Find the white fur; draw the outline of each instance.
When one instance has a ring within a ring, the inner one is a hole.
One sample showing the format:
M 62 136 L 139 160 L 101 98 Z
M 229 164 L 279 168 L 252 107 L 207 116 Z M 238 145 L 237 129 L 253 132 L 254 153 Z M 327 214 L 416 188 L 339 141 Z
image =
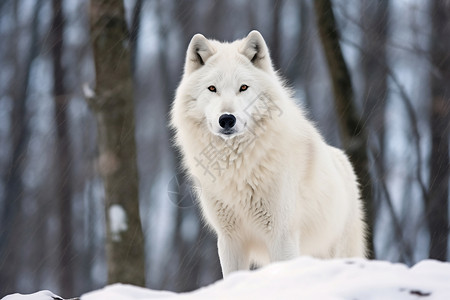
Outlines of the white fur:
M 365 256 L 365 227 L 356 177 L 346 155 L 340 150 L 327 145 L 321 136 L 294 101 L 273 69 L 266 44 L 258 31 L 252 31 L 246 38 L 230 43 L 220 43 L 198 34 L 193 37 L 187 51 L 184 75 L 177 91 L 171 114 L 171 124 L 176 132 L 176 143 L 183 153 L 183 165 L 194 179 L 204 218 L 217 234 L 219 255 L 224 276 L 233 271 L 249 268 L 252 263 L 260 266 L 274 261 L 287 260 L 304 254 L 323 258 Z M 218 119 L 225 112 L 236 116 L 235 132 L 230 135 L 221 134 Z M 242 84 L 250 86 L 246 91 L 238 92 Z M 217 87 L 215 93 L 207 89 L 211 85 Z

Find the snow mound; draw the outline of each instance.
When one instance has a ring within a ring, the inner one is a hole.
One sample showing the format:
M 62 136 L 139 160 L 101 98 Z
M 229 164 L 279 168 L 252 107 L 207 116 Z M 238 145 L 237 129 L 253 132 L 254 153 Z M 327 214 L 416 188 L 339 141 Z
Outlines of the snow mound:
M 425 260 L 410 268 L 402 264 L 397 264 L 381 261 L 370 261 L 362 259 L 349 259 L 321 260 L 308 257 L 302 257 L 295 260 L 277 263 L 255 271 L 242 271 L 231 274 L 230 276 L 211 285 L 192 292 L 179 294 L 166 291 L 156 291 L 130 285 L 116 284 L 83 295 L 80 300 L 127 300 L 136 299 L 140 300 L 171 299 L 283 299 L 393 299 L 399 300 L 406 299 L 450 299 L 450 263 L 445 263 L 432 260 Z M 1 300 L 53 300 L 61 298 L 48 291 L 43 291 L 30 295 L 23 295 L 17 294 L 6 296 Z
M 165 291 L 155 291 L 129 285 L 115 284 L 82 296 L 80 300 L 90 300 L 107 299 L 111 300 L 148 299 L 238 299 L 396 299 L 450 299 L 450 263 L 444 263 L 431 260 L 425 260 L 410 268 L 402 264 L 397 264 L 381 261 L 371 261 L 360 259 L 320 260 L 307 257 L 303 257 L 295 260 L 273 264 L 256 271 L 242 271 L 234 273 L 224 280 L 219 281 L 211 285 L 189 293 L 178 294 Z
M 47 290 L 43 290 L 35 293 L 26 295 L 18 294 L 19 293 L 9 295 L 2 298 L 1 300 L 63 300 L 62 298 L 58 296 Z

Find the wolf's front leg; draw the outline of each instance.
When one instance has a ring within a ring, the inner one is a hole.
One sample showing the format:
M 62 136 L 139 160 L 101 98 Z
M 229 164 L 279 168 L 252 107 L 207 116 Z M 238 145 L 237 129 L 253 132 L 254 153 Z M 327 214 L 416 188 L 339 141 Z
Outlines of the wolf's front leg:
M 273 242 L 269 247 L 270 262 L 283 261 L 289 260 L 300 256 L 300 247 L 298 239 L 291 235 L 289 236 L 285 235 L 281 235 L 275 238 Z
M 218 252 L 222 270 L 223 277 L 226 277 L 230 273 L 239 270 L 245 270 L 249 268 L 249 258 L 248 254 L 244 248 L 242 247 L 241 243 L 228 237 L 218 237 Z

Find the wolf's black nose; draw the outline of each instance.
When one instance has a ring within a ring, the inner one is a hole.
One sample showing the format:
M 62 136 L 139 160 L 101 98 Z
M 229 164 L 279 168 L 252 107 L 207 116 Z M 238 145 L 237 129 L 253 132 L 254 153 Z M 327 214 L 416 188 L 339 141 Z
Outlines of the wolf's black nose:
M 233 127 L 236 123 L 236 119 L 234 115 L 230 114 L 224 114 L 219 117 L 219 124 L 222 128 L 227 129 L 229 129 Z

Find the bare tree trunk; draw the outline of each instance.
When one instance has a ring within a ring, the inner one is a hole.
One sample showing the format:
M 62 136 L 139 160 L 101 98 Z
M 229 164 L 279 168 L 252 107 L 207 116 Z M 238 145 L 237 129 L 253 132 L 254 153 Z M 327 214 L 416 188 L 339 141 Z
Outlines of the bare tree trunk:
M 61 294 L 68 296 L 74 294 L 74 260 L 72 242 L 73 235 L 72 228 L 72 181 L 70 136 L 68 126 L 67 106 L 69 105 L 66 90 L 64 84 L 64 70 L 62 65 L 64 21 L 62 7 L 62 2 L 59 0 L 53 0 L 53 17 L 51 30 L 52 44 L 53 72 L 54 84 L 53 89 L 55 108 L 56 144 L 56 176 L 54 182 L 56 186 L 56 196 L 59 207 L 60 234 L 59 251 L 60 276 L 59 277 Z
M 340 125 L 341 140 L 350 158 L 361 186 L 362 199 L 366 213 L 366 221 L 368 226 L 367 235 L 368 248 L 370 257 L 374 259 L 373 231 L 372 185 L 369 170 L 367 152 L 367 135 L 364 125 L 365 123 L 357 112 L 350 75 L 345 62 L 339 42 L 338 30 L 330 0 L 316 0 L 314 3 L 317 24 L 332 82 L 335 99 L 335 104 Z
M 30 79 L 30 71 L 32 63 L 38 53 L 39 43 L 38 31 L 39 13 L 42 1 L 38 1 L 34 7 L 33 20 L 31 24 L 31 40 L 29 49 L 19 49 L 18 44 L 18 38 L 14 39 L 15 45 L 12 55 L 14 62 L 14 82 L 10 91 L 13 102 L 13 106 L 11 114 L 11 158 L 6 169 L 4 206 L 0 220 L 0 270 L 0 293 L 7 293 L 15 292 L 15 281 L 17 277 L 15 273 L 20 262 L 14 249 L 18 239 L 15 223 L 17 218 L 20 213 L 22 206 L 23 191 L 22 174 L 27 155 L 27 146 L 30 134 L 28 124 L 26 109 L 27 92 Z M 23 29 L 19 28 L 19 4 L 14 2 L 16 34 L 17 38 Z M 27 51 L 25 62 L 20 62 L 18 54 L 22 51 Z
M 430 124 L 432 136 L 429 185 L 429 196 L 426 205 L 426 213 L 430 234 L 430 243 L 429 258 L 445 261 L 447 257 L 449 226 L 448 205 L 449 189 L 448 185 L 449 179 L 449 168 L 450 164 L 449 160 L 450 108 L 450 89 L 449 85 L 450 79 L 450 43 L 449 39 L 450 35 L 450 1 L 432 0 L 431 16 L 432 20 L 431 57 L 433 69 L 430 75 L 431 79 L 431 109 Z
M 119 0 L 91 0 L 91 31 L 96 71 L 96 95 L 88 101 L 97 118 L 99 152 L 98 167 L 103 179 L 105 188 L 107 239 L 108 283 L 118 282 L 129 283 L 143 286 L 145 282 L 145 268 L 144 241 L 139 212 L 138 177 L 136 153 L 134 111 L 130 51 L 128 42 L 129 36 L 125 20 L 123 1 Z

